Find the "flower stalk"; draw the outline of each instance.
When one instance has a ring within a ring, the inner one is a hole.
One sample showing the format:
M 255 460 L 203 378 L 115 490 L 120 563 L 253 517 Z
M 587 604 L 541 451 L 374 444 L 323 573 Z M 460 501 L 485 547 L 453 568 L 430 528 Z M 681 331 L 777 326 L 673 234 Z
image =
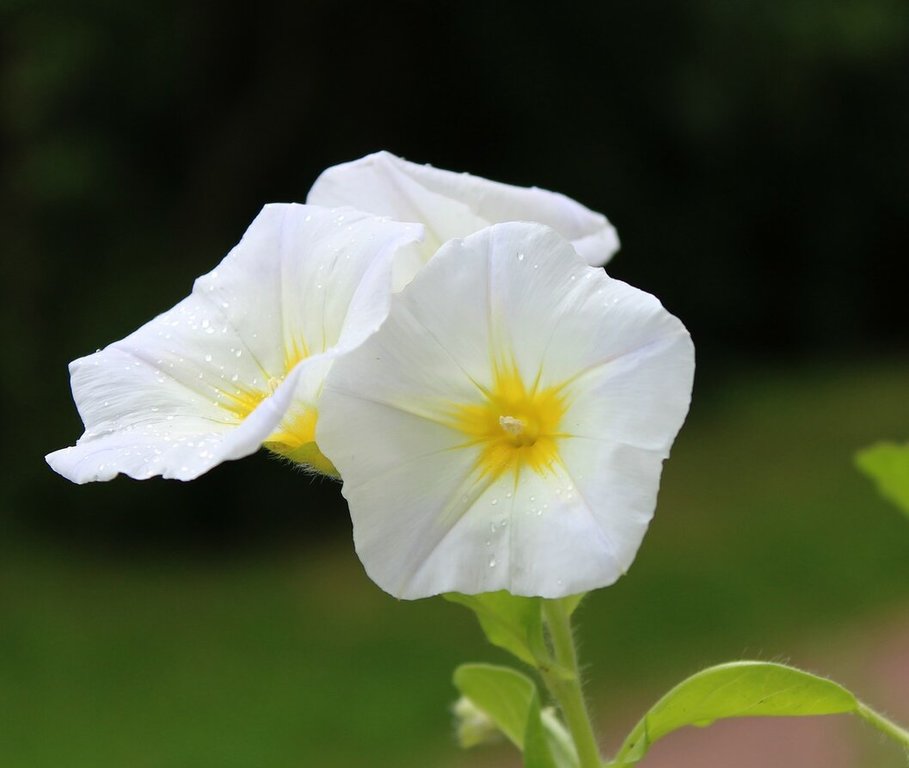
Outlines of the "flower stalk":
M 578 754 L 580 768 L 601 768 L 602 761 L 587 707 L 583 695 L 576 652 L 569 614 L 561 600 L 543 600 L 543 610 L 556 663 L 556 669 L 541 669 L 541 674 L 548 689 L 557 702 L 573 740 Z
M 867 722 L 890 738 L 902 745 L 909 757 L 909 731 L 872 709 L 863 703 L 859 702 L 857 711 L 855 712 Z

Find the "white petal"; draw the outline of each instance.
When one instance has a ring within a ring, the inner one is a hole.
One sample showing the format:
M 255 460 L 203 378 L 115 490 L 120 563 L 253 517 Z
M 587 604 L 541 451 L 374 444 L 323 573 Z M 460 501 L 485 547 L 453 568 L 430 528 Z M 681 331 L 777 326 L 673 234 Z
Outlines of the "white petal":
M 356 548 L 369 574 L 384 589 L 399 597 L 416 598 L 447 591 L 474 593 L 505 589 L 515 594 L 557 597 L 613 583 L 632 561 L 654 509 L 661 465 L 688 409 L 693 372 L 693 350 L 686 329 L 651 297 L 585 265 L 563 238 L 541 225 L 512 223 L 490 227 L 461 241 L 449 242 L 394 301 L 387 322 L 360 347 L 337 361 L 326 380 L 317 440 L 341 471 L 352 516 Z M 518 473 L 477 472 L 482 445 L 451 417 L 462 406 L 485 408 L 502 368 L 513 370 L 529 390 L 555 388 L 564 393 L 564 412 L 554 439 L 558 454 L 546 467 L 521 466 Z
M 655 297 L 579 262 L 568 243 L 547 227 L 502 226 L 491 228 L 484 239 L 489 259 L 489 311 L 493 327 L 489 336 L 497 347 L 511 350 L 518 368 L 526 380 L 536 380 L 541 388 L 569 384 L 566 389 L 570 405 L 565 418 L 566 431 L 578 435 L 605 438 L 667 453 L 688 408 L 693 376 L 693 348 L 689 334 L 680 321 L 666 311 Z M 469 240 L 457 247 L 466 250 L 479 247 Z
M 160 475 L 186 480 L 198 476 L 222 461 L 254 453 L 298 400 L 312 406 L 334 353 L 357 345 L 382 322 L 388 310 L 391 265 L 396 247 L 420 237 L 419 228 L 382 220 L 359 212 L 294 205 L 269 205 L 258 216 L 240 242 L 215 270 L 196 281 L 191 295 L 126 338 L 70 365 L 74 398 L 87 430 L 76 446 L 49 454 L 48 461 L 54 469 L 75 482 L 110 479 L 120 472 L 138 478 Z
M 429 233 L 421 249 L 423 262 L 429 259 L 440 245 L 451 238 L 464 237 L 490 224 L 509 221 L 538 222 L 550 226 L 571 242 L 576 251 L 591 265 L 604 265 L 620 247 L 616 231 L 604 216 L 590 210 L 564 195 L 533 187 L 523 188 L 492 181 L 464 173 L 456 173 L 405 161 L 387 152 L 379 152 L 361 159 L 329 168 L 319 177 L 308 195 L 308 202 L 328 206 L 348 205 L 399 220 L 424 223 Z

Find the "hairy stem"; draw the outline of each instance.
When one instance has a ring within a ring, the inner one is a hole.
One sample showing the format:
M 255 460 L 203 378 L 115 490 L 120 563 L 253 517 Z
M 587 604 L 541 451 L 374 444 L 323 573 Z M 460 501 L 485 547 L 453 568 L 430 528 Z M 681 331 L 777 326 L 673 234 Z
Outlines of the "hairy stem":
M 856 713 L 877 729 L 889 737 L 902 745 L 905 750 L 909 753 L 909 731 L 895 723 L 866 705 L 860 702 Z
M 543 600 L 543 609 L 551 640 L 556 663 L 558 668 L 554 670 L 541 670 L 544 681 L 560 708 L 577 750 L 580 768 L 601 768 L 602 762 L 582 691 L 575 647 L 568 612 L 560 600 Z

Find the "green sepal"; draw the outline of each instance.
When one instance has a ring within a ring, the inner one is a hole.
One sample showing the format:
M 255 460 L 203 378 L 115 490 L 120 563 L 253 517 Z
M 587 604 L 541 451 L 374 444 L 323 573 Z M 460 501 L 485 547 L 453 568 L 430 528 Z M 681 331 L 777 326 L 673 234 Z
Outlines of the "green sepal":
M 529 677 L 510 668 L 485 664 L 464 664 L 455 669 L 453 683 L 460 693 L 486 714 L 512 743 L 524 753 L 524 768 L 577 768 L 577 756 L 564 728 L 551 712 L 542 713 L 537 687 Z
M 534 667 L 547 664 L 549 655 L 545 643 L 543 633 L 542 606 L 540 598 L 515 596 L 506 591 L 500 591 L 473 595 L 450 593 L 443 595 L 447 600 L 467 607 L 475 613 L 489 642 L 511 653 L 522 661 Z
M 909 516 L 909 444 L 901 445 L 883 442 L 868 447 L 858 452 L 855 457 L 856 465 L 863 473 L 874 481 L 880 494 L 895 504 Z
M 651 708 L 631 731 L 611 764 L 615 767 L 632 765 L 642 759 L 652 744 L 668 734 L 687 725 L 706 726 L 719 719 L 747 716 L 794 716 L 857 713 L 859 704 L 854 695 L 836 683 L 788 666 L 771 663 L 743 661 L 720 665 L 706 669 L 685 680 L 667 693 Z
M 559 602 L 561 602 L 568 617 L 572 616 L 574 612 L 588 593 L 585 592 L 568 596 L 563 598 L 559 598 Z

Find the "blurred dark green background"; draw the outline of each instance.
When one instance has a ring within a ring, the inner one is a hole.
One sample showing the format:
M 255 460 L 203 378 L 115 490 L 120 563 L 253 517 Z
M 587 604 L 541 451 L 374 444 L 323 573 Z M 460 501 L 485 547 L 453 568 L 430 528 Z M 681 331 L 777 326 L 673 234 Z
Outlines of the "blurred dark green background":
M 852 452 L 877 438 L 906 439 L 909 432 L 906 288 L 899 265 L 909 251 L 909 19 L 906 0 L 485 3 L 272 4 L 238 14 L 222 4 L 0 1 L 0 106 L 4 440 L 0 494 L 0 766 L 375 766 L 474 765 L 448 742 L 449 670 L 466 658 L 502 658 L 484 647 L 469 615 L 440 601 L 397 603 L 368 582 L 352 551 L 348 518 L 336 484 L 314 482 L 263 455 L 222 466 L 194 483 L 118 481 L 76 488 L 49 471 L 42 456 L 82 433 L 68 390 L 66 362 L 119 338 L 188 294 L 193 278 L 217 264 L 266 201 L 302 201 L 320 169 L 382 148 L 437 166 L 564 192 L 611 217 L 624 243 L 609 272 L 656 294 L 693 331 L 699 370 L 692 413 L 666 470 L 660 508 L 635 566 L 619 585 L 594 596 L 584 608 L 581 637 L 608 743 L 620 737 L 608 717 L 627 724 L 651 695 L 703 664 L 744 655 L 824 661 L 869 699 L 880 696 L 848 637 L 885 638 L 909 609 L 909 528 L 851 468 Z M 907 697 L 889 706 L 909 719 Z

